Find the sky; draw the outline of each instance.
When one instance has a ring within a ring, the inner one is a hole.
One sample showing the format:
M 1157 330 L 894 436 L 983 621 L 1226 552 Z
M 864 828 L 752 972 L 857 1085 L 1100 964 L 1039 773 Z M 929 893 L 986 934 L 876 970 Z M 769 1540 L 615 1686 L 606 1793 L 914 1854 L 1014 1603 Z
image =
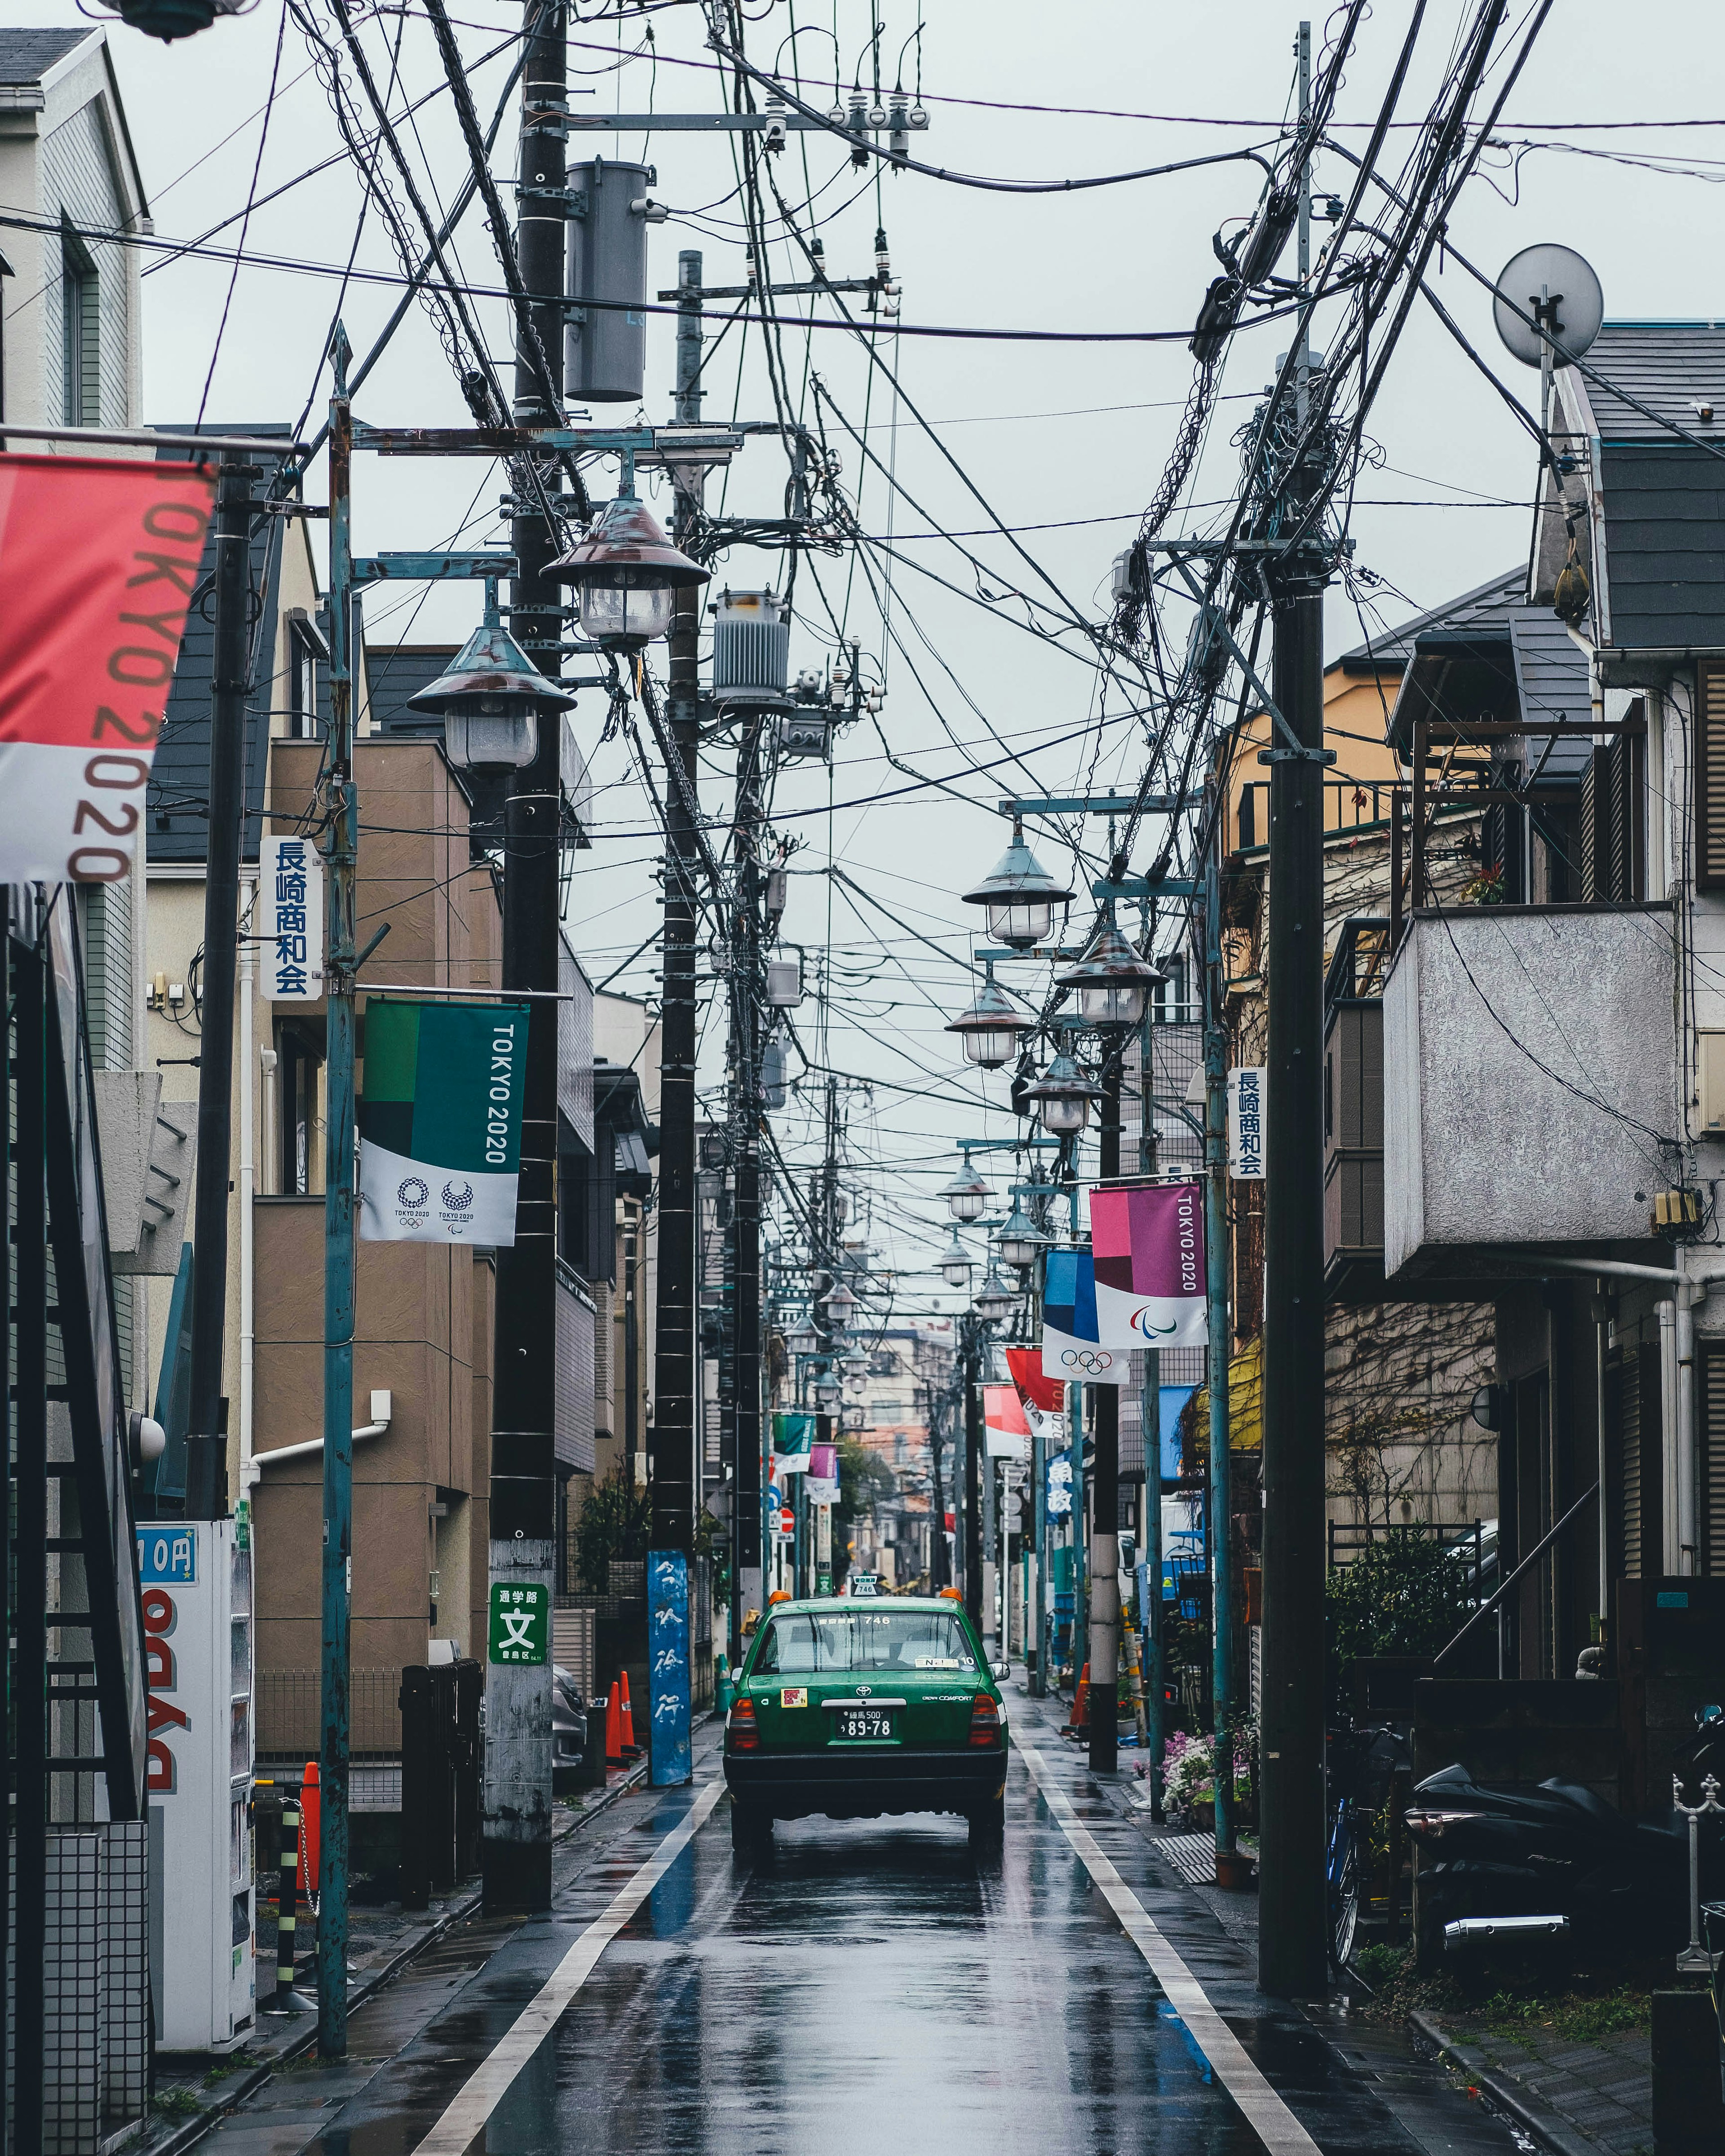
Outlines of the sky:
M 1142 764 L 1142 731 L 1076 643 L 1054 644 L 1015 591 L 1101 621 L 1114 556 L 1128 543 L 1169 450 L 1193 367 L 1183 342 L 1037 342 L 903 336 L 878 343 L 879 367 L 846 331 L 786 329 L 794 401 L 807 418 L 823 408 L 864 528 L 896 552 L 805 562 L 798 579 L 792 668 L 826 666 L 839 621 L 887 693 L 880 716 L 841 738 L 832 770 L 788 766 L 774 795 L 775 828 L 797 844 L 784 932 L 828 996 L 798 1014 L 804 1045 L 845 1077 L 849 1181 L 880 1268 L 898 1272 L 897 1309 L 955 1306 L 924 1271 L 949 1230 L 934 1191 L 956 1165 L 955 1140 L 1013 1135 L 1004 1075 L 965 1074 L 943 1023 L 969 1001 L 973 911 L 957 901 L 1004 848 L 1004 797 L 1132 787 Z M 1290 105 L 1297 10 L 1260 0 L 936 1 L 880 0 L 882 84 L 919 91 L 931 119 L 912 155 L 949 172 L 1019 180 L 1093 177 L 1272 142 Z M 1725 301 L 1707 246 L 1725 162 L 1711 9 L 1686 0 L 1622 8 L 1568 0 L 1553 11 L 1450 230 L 1455 247 L 1490 273 L 1535 240 L 1577 246 L 1600 275 L 1609 319 L 1712 316 Z M 1245 162 L 1083 191 L 1014 195 L 911 173 L 857 173 L 829 137 L 793 135 L 775 176 L 793 203 L 812 196 L 832 276 L 868 275 L 882 225 L 907 327 L 1186 332 L 1216 267 L 1211 236 L 1251 215 L 1258 169 Z M 116 24 L 108 32 L 158 234 L 233 246 L 249 196 L 248 249 L 340 270 L 362 201 L 300 26 L 263 0 L 250 13 L 167 48 Z M 1527 547 L 1531 444 L 1493 388 L 1423 306 L 1412 317 L 1368 425 L 1378 454 L 1355 502 L 1356 594 L 1331 591 L 1325 630 L 1331 654 L 1515 565 Z M 241 424 L 322 414 L 334 277 L 162 255 L 146 263 L 144 418 Z M 592 850 L 576 858 L 567 923 L 596 983 L 649 942 L 616 986 L 653 994 L 659 840 L 623 743 L 601 741 L 603 697 L 591 692 L 575 713 L 596 784 Z M 696 8 L 572 23 L 572 102 L 578 112 L 711 112 L 724 95 Z M 745 274 L 730 141 L 663 128 L 651 137 L 594 130 L 593 148 L 651 163 L 670 219 L 651 233 L 650 285 L 674 284 L 680 248 L 700 247 L 707 283 L 740 284 Z M 360 459 L 353 481 L 357 547 L 476 546 L 502 537 L 495 465 Z M 747 34 L 757 64 L 800 71 L 812 105 L 870 79 L 869 9 L 760 0 Z M 429 321 L 416 308 L 363 390 L 357 411 L 375 424 L 465 424 L 468 416 Z M 1230 495 L 1240 464 L 1235 437 L 1285 346 L 1275 323 L 1237 336 L 1183 516 L 1196 525 Z M 421 9 L 355 8 L 393 110 L 443 79 Z M 1412 11 L 1378 0 L 1345 71 L 1337 132 L 1362 142 Z M 459 638 L 478 615 L 476 587 L 380 595 L 367 609 L 372 644 Z M 497 104 L 520 7 L 449 0 L 481 116 Z M 440 211 L 467 170 L 447 95 L 433 95 L 400 131 L 426 195 Z M 771 416 L 758 335 L 732 331 L 709 362 L 707 418 Z M 1496 343 L 1486 291 L 1447 259 L 1435 282 L 1470 340 L 1523 403 L 1538 382 Z M 756 438 L 708 494 L 728 510 L 781 514 L 787 465 L 777 441 Z M 1424 110 L 1472 7 L 1431 0 L 1400 112 Z M 387 285 L 352 284 L 341 303 L 350 340 L 365 352 L 396 300 Z M 813 1159 L 821 1106 L 812 1079 L 773 1125 L 788 1160 Z M 672 326 L 649 318 L 645 418 L 670 418 Z M 496 258 L 476 209 L 457 234 L 456 253 L 475 284 L 497 283 Z M 714 583 L 758 588 L 780 578 L 777 556 L 734 549 Z M 357 266 L 390 274 L 396 260 L 375 212 L 358 237 Z M 1073 865 L 1071 821 L 1029 834 L 1050 870 Z M 722 1002 L 704 1026 L 702 1084 L 723 1080 Z M 74 0 L 18 0 L 33 25 L 80 22 Z M 722 824 L 730 753 L 715 748 L 701 783 Z M 506 381 L 510 331 L 501 306 L 480 305 Z M 1346 187 L 1349 167 L 1330 152 L 1313 174 L 1317 194 Z M 514 170 L 511 116 L 493 169 Z M 1082 837 L 1093 864 L 1106 836 L 1094 820 Z M 303 5 L 333 38 L 328 0 Z M 776 275 L 803 274 L 780 244 Z

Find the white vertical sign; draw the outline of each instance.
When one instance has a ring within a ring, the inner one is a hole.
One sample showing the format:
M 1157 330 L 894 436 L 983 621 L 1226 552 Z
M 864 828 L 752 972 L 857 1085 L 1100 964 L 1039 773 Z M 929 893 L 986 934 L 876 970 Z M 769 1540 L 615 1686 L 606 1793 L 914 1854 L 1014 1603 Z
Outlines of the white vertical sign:
M 258 939 L 259 993 L 264 999 L 277 1002 L 311 1002 L 323 994 L 325 888 L 323 861 L 311 838 L 297 834 L 275 834 L 261 839 L 258 896 L 254 932 Z
M 1231 1179 L 1264 1179 L 1266 1174 L 1264 1115 L 1266 1069 L 1263 1065 L 1233 1068 L 1227 1073 L 1227 1128 L 1229 1168 Z

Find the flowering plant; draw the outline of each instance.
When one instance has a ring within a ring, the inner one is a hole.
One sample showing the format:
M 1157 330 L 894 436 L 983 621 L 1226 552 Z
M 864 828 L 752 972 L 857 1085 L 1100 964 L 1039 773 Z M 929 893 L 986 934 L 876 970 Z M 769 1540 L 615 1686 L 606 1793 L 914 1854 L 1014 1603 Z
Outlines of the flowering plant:
M 1182 1730 L 1172 1732 L 1166 1741 L 1163 1763 L 1164 1803 L 1170 1810 L 1188 1810 L 1196 1802 L 1207 1799 L 1214 1784 L 1214 1745 L 1208 1735 L 1190 1736 Z

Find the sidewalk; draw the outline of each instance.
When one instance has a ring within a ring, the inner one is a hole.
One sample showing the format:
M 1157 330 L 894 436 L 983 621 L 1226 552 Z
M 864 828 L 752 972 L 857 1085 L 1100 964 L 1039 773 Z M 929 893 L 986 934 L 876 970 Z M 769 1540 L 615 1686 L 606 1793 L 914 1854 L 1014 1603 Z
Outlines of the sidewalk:
M 1646 1994 L 1628 1991 L 1540 1999 L 1503 1994 L 1471 2004 L 1450 1978 L 1414 1979 L 1399 1975 L 1378 2005 L 1365 1995 L 1306 2011 L 1350 2065 L 1375 2082 L 1399 2113 L 1415 2091 L 1404 2070 L 1419 2060 L 1439 2067 L 1464 2098 L 1484 2102 L 1553 2156 L 1652 2156 L 1651 2033 Z M 1224 1892 L 1214 1885 L 1213 1840 L 1152 1821 L 1146 1789 L 1132 1774 L 1132 1752 L 1122 1752 L 1119 1780 L 1097 1785 L 1130 1819 L 1181 1883 L 1207 1907 L 1230 1938 L 1255 1957 L 1258 1933 L 1257 1891 Z M 1053 1737 L 1051 1702 L 1026 1702 L 1018 1712 L 1045 1716 L 1045 1733 Z
M 141 2131 L 127 2147 L 139 2156 L 176 2156 L 196 2145 L 229 2112 L 277 2072 L 290 2069 L 316 2047 L 316 2011 L 278 2018 L 259 2013 L 252 2037 L 243 2046 L 223 2056 L 159 2053 L 155 2096 Z M 480 1898 L 470 1884 L 455 1894 L 434 1898 L 424 1911 L 403 1911 L 398 1904 L 353 1907 L 350 1920 L 350 2014 L 393 1979 L 459 1922 L 477 1912 Z M 578 1801 L 558 1801 L 552 1840 L 560 1843 L 645 1779 L 644 1758 L 624 1773 L 612 1773 L 603 1790 L 589 1790 Z M 260 1974 L 267 1965 L 266 1946 L 273 1948 L 274 1925 L 260 1899 L 257 1929 Z M 307 1951 L 297 1961 L 300 1989 L 309 1990 L 313 1956 Z M 302 1912 L 299 1936 L 309 1942 L 314 1934 Z

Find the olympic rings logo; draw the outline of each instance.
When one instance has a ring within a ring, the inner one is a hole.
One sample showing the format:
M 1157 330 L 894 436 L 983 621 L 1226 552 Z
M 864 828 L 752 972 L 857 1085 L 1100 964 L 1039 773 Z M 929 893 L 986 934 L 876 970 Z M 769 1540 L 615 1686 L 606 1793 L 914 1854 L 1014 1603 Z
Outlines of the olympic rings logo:
M 1063 1366 L 1088 1373 L 1111 1369 L 1115 1358 L 1112 1353 L 1106 1350 L 1068 1349 L 1060 1353 Z

